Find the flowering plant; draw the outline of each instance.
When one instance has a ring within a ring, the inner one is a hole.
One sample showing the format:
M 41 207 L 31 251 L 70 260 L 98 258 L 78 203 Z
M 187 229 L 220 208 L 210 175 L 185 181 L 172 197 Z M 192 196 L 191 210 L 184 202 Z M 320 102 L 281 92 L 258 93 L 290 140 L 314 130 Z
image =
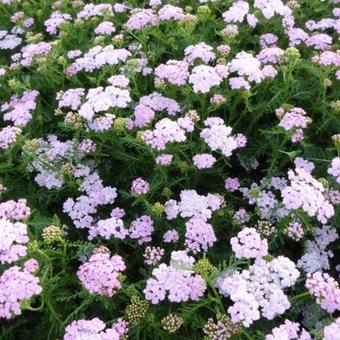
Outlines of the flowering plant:
M 334 0 L 120 0 L 0 0 L 0 339 L 124 340 L 129 339 L 235 339 L 274 340 L 303 339 L 330 340 L 339 339 L 340 323 L 339 265 L 337 259 L 340 218 L 340 91 L 340 0 Z

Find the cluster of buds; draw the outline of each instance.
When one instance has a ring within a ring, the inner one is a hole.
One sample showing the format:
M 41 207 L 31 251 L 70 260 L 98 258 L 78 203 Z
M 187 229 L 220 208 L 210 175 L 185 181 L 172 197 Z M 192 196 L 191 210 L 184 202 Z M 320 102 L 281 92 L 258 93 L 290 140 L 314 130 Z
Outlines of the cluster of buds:
M 61 239 L 63 235 L 61 228 L 57 226 L 51 225 L 46 227 L 45 227 L 42 232 L 42 237 L 45 243 L 50 244 Z
M 330 107 L 337 113 L 339 113 L 340 111 L 340 100 L 338 100 L 330 102 Z
M 162 192 L 161 195 L 164 196 L 169 199 L 171 197 L 172 193 L 171 189 L 169 187 L 165 187 Z
M 223 104 L 226 100 L 226 99 L 223 95 L 219 94 L 217 94 L 213 95 L 210 99 L 210 103 L 214 105 L 219 105 Z
M 62 175 L 69 176 L 73 176 L 75 171 L 75 166 L 71 163 L 66 163 L 62 165 L 61 170 Z
M 335 147 L 340 148 L 340 134 L 336 134 L 332 136 L 332 140 L 335 146 Z
M 149 265 L 153 265 L 153 266 L 158 264 L 164 254 L 164 249 L 159 247 L 153 247 L 147 246 L 143 255 L 145 259 L 144 262 L 145 264 Z
M 219 45 L 217 48 L 217 51 L 223 56 L 225 56 L 229 54 L 231 50 L 230 46 L 225 44 L 221 44 L 223 45 Z
M 126 126 L 126 121 L 125 119 L 121 117 L 117 117 L 114 121 L 113 125 L 113 129 L 117 132 L 120 132 L 124 130 Z
M 205 278 L 209 276 L 209 275 L 217 270 L 217 269 L 209 260 L 205 258 L 206 259 L 201 259 L 197 261 L 194 265 L 193 270 L 198 274 Z
M 100 246 L 98 247 L 93 250 L 93 254 L 110 254 L 110 250 L 105 246 Z
M 205 336 L 205 340 L 223 340 L 228 339 L 235 334 L 239 333 L 241 329 L 240 324 L 236 323 L 237 324 L 232 323 L 230 319 L 227 315 L 223 314 L 216 314 L 217 322 L 215 323 L 213 318 L 209 318 L 203 329 Z
M 159 202 L 156 202 L 151 208 L 152 212 L 157 215 L 160 216 L 164 213 L 165 209 L 164 205 Z
M 175 314 L 169 314 L 168 316 L 164 317 L 161 321 L 164 330 L 165 330 L 170 333 L 174 333 L 175 332 L 181 327 L 183 323 L 183 319 L 179 316 Z
M 233 38 L 237 36 L 239 31 L 238 32 L 238 27 L 237 25 L 229 24 L 221 31 L 222 36 L 226 37 L 227 38 Z
M 189 168 L 189 164 L 185 161 L 178 161 L 176 164 L 180 171 L 182 172 L 186 172 Z
M 67 113 L 64 119 L 64 123 L 69 126 L 75 129 L 81 129 L 83 126 L 80 116 L 75 113 L 70 111 L 70 112 Z
M 301 57 L 300 53 L 298 49 L 294 47 L 290 47 L 286 49 L 284 53 L 284 60 L 288 62 L 290 61 L 294 61 L 300 58 Z
M 272 224 L 268 221 L 262 220 L 263 221 L 258 221 L 257 226 L 257 228 L 261 235 L 266 236 L 264 237 L 268 237 L 271 235 L 275 233 L 275 227 L 271 225 Z
M 191 109 L 193 110 L 188 110 L 185 115 L 185 117 L 187 117 L 191 119 L 194 123 L 196 123 L 200 121 L 200 117 L 199 113 L 195 110 Z
M 131 303 L 126 308 L 126 314 L 128 319 L 130 323 L 135 324 L 139 322 L 141 320 L 145 318 L 149 307 L 149 303 L 146 301 L 141 299 L 138 295 L 134 295 L 131 299 Z
M 296 241 L 298 241 L 302 239 L 304 235 L 304 231 L 302 227 L 301 223 L 297 222 L 291 222 L 288 226 L 285 232 L 288 237 Z

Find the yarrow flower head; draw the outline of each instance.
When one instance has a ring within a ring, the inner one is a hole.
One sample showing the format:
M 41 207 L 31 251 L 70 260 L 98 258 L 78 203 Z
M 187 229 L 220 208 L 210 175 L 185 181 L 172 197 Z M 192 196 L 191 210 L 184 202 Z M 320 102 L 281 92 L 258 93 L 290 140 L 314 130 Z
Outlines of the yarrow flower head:
M 165 204 L 165 211 L 168 219 L 170 220 L 176 218 L 179 214 L 182 218 L 191 217 L 198 217 L 204 220 L 210 219 L 212 215 L 212 212 L 218 210 L 221 206 L 223 204 L 223 200 L 220 196 L 212 194 L 208 194 L 207 196 L 200 195 L 194 190 L 183 190 L 180 195 L 180 199 L 178 202 L 172 199 L 167 201 Z
M 2 273 L 0 277 L 0 318 L 10 319 L 16 315 L 22 314 L 21 305 L 23 301 L 31 299 L 33 296 L 38 295 L 42 292 L 42 288 L 40 285 L 39 278 L 35 277 L 32 273 L 38 269 L 38 264 L 36 260 L 30 260 L 25 263 L 25 265 L 23 269 L 17 266 L 13 266 Z
M 29 240 L 28 236 L 27 225 L 23 223 L 19 222 L 12 223 L 8 220 L 4 219 L 0 219 L 0 263 L 9 263 L 13 262 L 17 260 L 21 257 L 26 255 L 27 251 L 27 244 Z
M 309 291 L 313 297 L 315 297 L 318 304 L 329 313 L 333 313 L 340 310 L 340 288 L 338 282 L 333 279 L 329 274 L 320 272 L 316 272 L 312 274 L 308 274 L 306 282 L 306 287 Z
M 232 178 L 230 177 L 225 180 L 225 189 L 230 192 L 233 192 L 237 191 L 240 186 L 240 183 L 238 178 Z
M 147 246 L 149 247 L 146 247 L 143 257 L 145 258 L 144 263 L 151 266 L 152 265 L 153 266 L 158 264 L 164 254 L 164 249 L 159 247 L 153 247 Z
M 336 157 L 332 160 L 331 165 L 328 169 L 328 173 L 336 178 L 336 182 L 340 184 L 340 157 Z
M 340 330 L 340 317 L 338 317 L 334 322 L 324 327 L 323 332 L 323 339 L 326 340 L 337 340 Z
M 130 238 L 135 239 L 137 239 L 139 244 L 142 244 L 151 241 L 151 237 L 154 230 L 154 223 L 150 216 L 146 215 L 143 215 L 136 219 L 132 222 L 129 230 Z
M 297 169 L 288 171 L 288 177 L 290 181 L 290 185 L 286 186 L 281 192 L 284 206 L 288 209 L 301 209 L 307 213 L 310 217 L 316 216 L 319 221 L 325 224 L 334 214 L 334 208 L 325 196 L 325 189 L 322 184 L 312 177 L 313 176 L 304 170 L 304 169 L 298 168 Z
M 175 314 L 169 314 L 161 320 L 162 325 L 164 330 L 170 333 L 174 333 L 181 327 L 184 322 L 182 318 L 179 316 Z
M 171 230 L 166 231 L 163 236 L 163 241 L 166 243 L 175 243 L 179 240 L 179 236 L 178 232 L 174 229 L 169 229 Z
M 98 318 L 94 318 L 89 320 L 75 320 L 65 328 L 64 340 L 92 339 L 95 340 L 107 340 L 111 339 L 118 340 L 123 339 L 127 335 L 128 331 L 128 323 L 121 319 L 117 319 L 119 320 L 108 329 L 103 321 Z
M 216 161 L 216 158 L 213 156 L 209 154 L 196 154 L 193 158 L 193 162 L 195 166 L 199 169 L 203 169 L 210 168 L 213 166 Z
M 216 241 L 216 237 L 212 225 L 199 218 L 192 217 L 190 220 L 185 223 L 186 228 L 185 239 L 185 244 L 187 251 L 191 251 L 195 253 L 202 251 L 207 251 L 211 247 L 212 247 L 214 242 Z
M 219 151 L 227 157 L 231 156 L 232 152 L 239 147 L 237 140 L 235 136 L 231 135 L 232 129 L 231 127 L 225 125 L 223 119 L 216 117 L 209 117 L 204 122 L 205 128 L 201 131 L 200 136 L 208 145 L 213 151 Z
M 233 323 L 227 315 L 223 314 L 217 314 L 216 317 L 217 321 L 215 322 L 213 318 L 209 318 L 203 329 L 204 334 L 206 335 L 207 339 L 212 340 L 226 340 L 232 337 L 232 335 L 239 333 L 241 329 L 240 323 Z
M 110 257 L 110 255 L 106 253 L 98 253 L 91 256 L 88 261 L 80 266 L 78 270 L 77 275 L 84 288 L 88 290 L 90 293 L 95 294 L 112 297 L 121 286 L 118 275 L 126 269 L 125 263 L 121 257 L 117 255 Z
M 304 234 L 304 230 L 301 223 L 297 222 L 291 222 L 288 226 L 285 232 L 288 237 L 296 241 L 300 241 L 303 238 Z
M 230 242 L 233 250 L 237 258 L 259 258 L 266 256 L 268 252 L 268 246 L 267 239 L 261 240 L 260 236 L 256 230 L 257 229 L 246 227 L 240 231 L 236 237 L 231 238 Z
M 286 339 L 288 340 L 293 339 L 308 340 L 312 340 L 312 338 L 308 332 L 303 328 L 301 328 L 300 324 L 296 322 L 293 322 L 287 319 L 286 318 L 285 322 L 278 327 L 276 327 L 272 330 L 271 334 L 266 335 L 265 340 L 271 340 Z
M 282 314 L 290 307 L 290 303 L 283 291 L 284 288 L 292 286 L 300 275 L 294 263 L 284 256 L 280 256 L 268 262 L 263 259 L 258 258 L 252 266 L 247 270 L 240 272 L 235 272 L 227 273 L 216 280 L 216 284 L 221 294 L 229 297 L 235 303 L 227 309 L 233 323 L 241 322 L 245 327 L 249 327 L 252 323 L 260 318 L 261 314 L 266 318 L 270 320 L 276 316 Z
M 184 251 L 178 251 L 176 252 L 172 252 L 170 266 L 163 263 L 157 268 L 153 270 L 152 274 L 153 276 L 147 282 L 146 287 L 144 290 L 145 298 L 153 304 L 157 304 L 168 296 L 169 301 L 174 302 L 197 301 L 202 297 L 206 289 L 206 285 L 203 278 L 199 275 L 193 272 L 192 267 L 195 261 L 192 257 L 188 256 Z
M 20 199 L 16 201 L 12 200 L 5 201 L 0 203 L 0 219 L 4 219 L 17 221 L 26 220 L 30 217 L 31 213 L 31 209 L 27 206 L 27 202 L 26 199 Z
M 140 195 L 148 193 L 149 189 L 149 183 L 143 179 L 139 177 L 132 182 L 131 188 L 131 192 L 136 195 Z
M 194 67 L 189 78 L 189 83 L 193 85 L 193 91 L 196 93 L 208 93 L 212 87 L 220 85 L 222 81 L 228 74 L 224 75 L 223 77 L 217 72 L 216 68 L 210 66 L 204 65 L 200 65 Z
M 292 134 L 291 139 L 293 143 L 303 140 L 303 129 L 307 127 L 312 120 L 308 117 L 307 118 L 307 114 L 302 108 L 296 107 L 285 113 L 284 109 L 280 108 L 276 110 L 276 115 L 281 119 L 279 125 L 281 127 L 286 131 L 288 131 Z

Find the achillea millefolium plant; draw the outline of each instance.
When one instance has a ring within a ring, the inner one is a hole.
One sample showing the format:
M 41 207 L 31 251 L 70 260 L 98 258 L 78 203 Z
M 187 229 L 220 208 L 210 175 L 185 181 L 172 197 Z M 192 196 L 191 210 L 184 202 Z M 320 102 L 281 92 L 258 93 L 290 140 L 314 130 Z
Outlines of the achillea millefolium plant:
M 49 0 L 0 0 L 0 339 L 79 340 L 170 339 L 239 340 L 340 339 L 340 303 L 338 242 L 340 190 L 340 0 L 183 0 L 117 1 Z

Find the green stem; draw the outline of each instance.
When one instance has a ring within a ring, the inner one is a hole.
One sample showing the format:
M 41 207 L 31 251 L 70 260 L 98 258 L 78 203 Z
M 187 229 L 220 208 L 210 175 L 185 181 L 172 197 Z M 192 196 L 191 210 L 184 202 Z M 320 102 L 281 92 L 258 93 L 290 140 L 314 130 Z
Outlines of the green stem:
M 302 293 L 297 295 L 293 297 L 292 296 L 292 300 L 299 300 L 304 298 L 310 296 L 310 295 L 309 291 Z
M 243 327 L 242 331 L 241 331 L 244 336 L 248 339 L 253 340 L 253 338 Z

